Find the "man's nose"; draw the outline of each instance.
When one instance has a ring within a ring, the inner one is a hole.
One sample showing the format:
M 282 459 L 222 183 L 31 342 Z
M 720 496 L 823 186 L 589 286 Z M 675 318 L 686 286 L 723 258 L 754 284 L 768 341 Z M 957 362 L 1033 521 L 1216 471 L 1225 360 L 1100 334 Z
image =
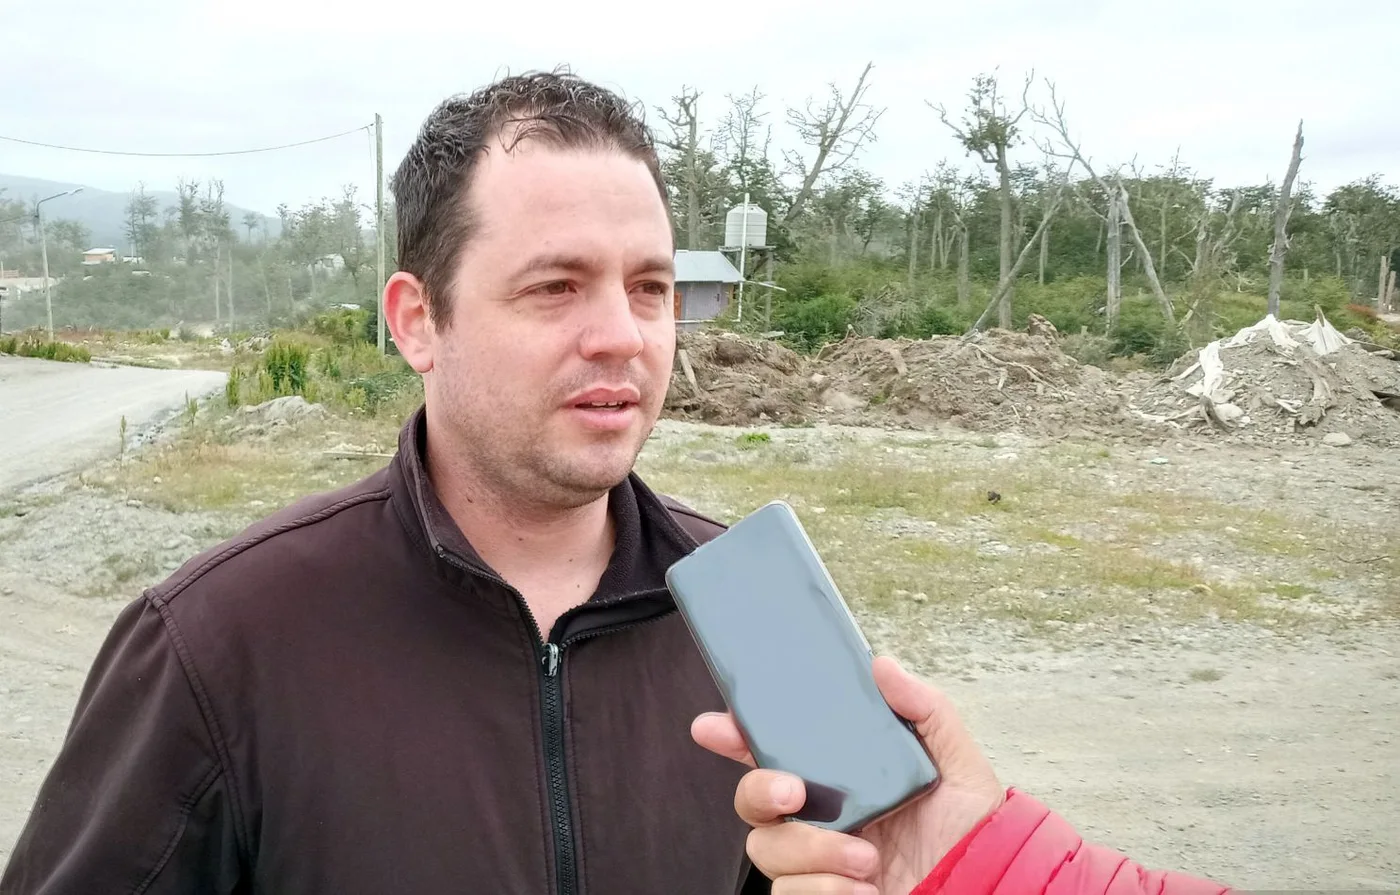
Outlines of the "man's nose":
M 604 358 L 629 359 L 641 353 L 645 343 L 631 297 L 623 284 L 609 284 L 593 296 L 593 300 L 586 303 L 586 318 L 580 351 L 586 358 L 595 359 Z

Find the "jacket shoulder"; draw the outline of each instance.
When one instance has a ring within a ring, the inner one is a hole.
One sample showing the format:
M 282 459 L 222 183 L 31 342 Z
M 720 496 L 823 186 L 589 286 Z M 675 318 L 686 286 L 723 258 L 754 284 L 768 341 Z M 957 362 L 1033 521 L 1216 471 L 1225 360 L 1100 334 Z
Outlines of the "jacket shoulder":
M 698 543 L 705 543 L 726 530 L 727 526 L 717 521 L 668 495 L 658 494 L 657 497 L 677 524 Z
M 306 561 L 309 546 L 329 556 L 341 552 L 333 548 L 342 539 L 335 529 L 357 527 L 354 510 L 363 506 L 381 504 L 390 498 L 387 472 L 382 470 L 343 488 L 306 496 L 256 521 L 237 534 L 205 549 L 191 558 L 178 570 L 146 592 L 146 597 L 156 603 L 168 603 L 186 591 L 232 574 L 233 578 L 244 578 L 249 572 L 281 559 Z

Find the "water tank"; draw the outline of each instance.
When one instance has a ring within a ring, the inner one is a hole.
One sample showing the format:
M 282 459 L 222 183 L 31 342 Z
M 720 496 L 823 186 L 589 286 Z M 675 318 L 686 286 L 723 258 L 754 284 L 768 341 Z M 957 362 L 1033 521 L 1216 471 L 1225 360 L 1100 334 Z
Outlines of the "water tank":
M 736 206 L 727 213 L 726 220 L 724 247 L 729 248 L 737 248 L 746 243 L 749 248 L 766 246 L 767 214 L 758 204 L 749 203 Z

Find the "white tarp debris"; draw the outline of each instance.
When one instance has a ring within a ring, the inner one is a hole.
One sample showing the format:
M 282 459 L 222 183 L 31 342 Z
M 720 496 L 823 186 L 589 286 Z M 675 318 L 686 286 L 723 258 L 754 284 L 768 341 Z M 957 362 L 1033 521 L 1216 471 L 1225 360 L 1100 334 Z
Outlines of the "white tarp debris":
M 1317 319 L 1310 323 L 1294 320 L 1281 321 L 1269 314 L 1254 325 L 1242 329 L 1222 344 L 1226 347 L 1238 347 L 1251 343 L 1261 334 L 1267 334 L 1277 346 L 1289 352 L 1300 344 L 1308 343 L 1316 355 L 1321 356 L 1333 353 L 1353 341 L 1332 326 L 1325 316 L 1319 311 Z
M 1232 388 L 1221 355 L 1222 348 L 1235 348 L 1248 345 L 1262 338 L 1268 338 L 1289 363 L 1300 346 L 1307 344 L 1315 356 L 1326 356 L 1353 342 L 1333 326 L 1319 310 L 1317 319 L 1310 323 L 1293 320 L 1282 321 L 1269 314 L 1253 325 L 1243 328 L 1227 339 L 1215 340 L 1198 351 L 1197 361 L 1173 379 L 1181 382 L 1199 371 L 1201 379 L 1186 389 L 1186 393 L 1200 400 L 1200 409 L 1206 421 L 1228 428 L 1248 425 L 1251 421 L 1245 410 L 1235 404 L 1236 389 Z M 1324 381 L 1314 376 L 1313 407 L 1307 421 L 1311 424 L 1321 417 L 1331 403 L 1330 390 Z M 1272 403 L 1289 414 L 1299 415 L 1303 403 L 1272 397 Z
M 1248 432 L 1251 440 L 1345 431 L 1349 437 L 1400 446 L 1400 368 L 1389 355 L 1365 349 L 1368 344 L 1340 333 L 1320 311 L 1312 323 L 1269 316 L 1184 356 L 1169 380 L 1154 382 L 1131 402 L 1139 416 L 1180 428 L 1202 426 L 1228 432 Z

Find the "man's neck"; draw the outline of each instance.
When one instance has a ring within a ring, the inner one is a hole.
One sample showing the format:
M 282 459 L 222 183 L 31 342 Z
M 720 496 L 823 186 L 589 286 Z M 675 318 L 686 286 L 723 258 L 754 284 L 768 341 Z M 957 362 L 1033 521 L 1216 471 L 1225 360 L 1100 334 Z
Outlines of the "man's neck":
M 430 450 L 427 459 L 428 474 L 440 501 L 481 560 L 522 594 L 546 638 L 555 620 L 572 606 L 588 601 L 611 558 L 616 538 L 607 494 L 581 508 L 563 509 L 542 507 L 523 500 L 513 502 L 485 484 L 469 463 L 448 459 Z

